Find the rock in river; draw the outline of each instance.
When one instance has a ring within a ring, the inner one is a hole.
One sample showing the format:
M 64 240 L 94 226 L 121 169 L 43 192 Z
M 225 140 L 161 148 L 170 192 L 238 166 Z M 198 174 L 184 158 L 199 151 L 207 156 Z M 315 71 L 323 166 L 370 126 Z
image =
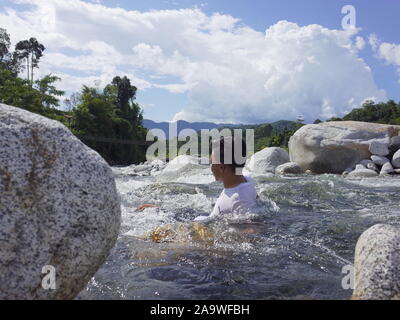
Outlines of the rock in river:
M 246 165 L 247 169 L 256 174 L 274 173 L 277 166 L 290 162 L 289 161 L 289 156 L 286 150 L 276 147 L 269 147 L 271 148 L 266 148 L 252 155 L 250 159 Z
M 72 299 L 80 292 L 105 260 L 114 244 L 118 235 L 120 223 L 120 201 L 111 169 L 98 153 L 84 145 L 64 126 L 60 123 L 18 108 L 0 104 L 0 272 L 0 299 Z M 50 289 L 42 284 L 51 284 L 51 279 L 55 280 L 55 290 Z
M 372 153 L 369 151 L 370 143 L 375 140 L 385 143 L 389 143 L 391 137 L 399 135 L 400 130 L 400 126 L 350 121 L 339 121 L 337 122 L 327 122 L 303 126 L 290 138 L 289 147 L 290 161 L 298 163 L 305 170 L 310 170 L 316 173 L 342 173 L 347 168 L 351 168 L 364 159 L 369 159 Z
M 275 169 L 275 174 L 283 175 L 286 174 L 300 174 L 304 173 L 301 167 L 297 164 L 292 162 L 288 162 L 279 166 Z
M 377 224 L 365 231 L 360 237 L 357 243 L 355 251 L 355 286 L 353 294 L 353 299 L 371 300 L 385 300 L 389 299 L 400 300 L 400 227 L 383 224 Z

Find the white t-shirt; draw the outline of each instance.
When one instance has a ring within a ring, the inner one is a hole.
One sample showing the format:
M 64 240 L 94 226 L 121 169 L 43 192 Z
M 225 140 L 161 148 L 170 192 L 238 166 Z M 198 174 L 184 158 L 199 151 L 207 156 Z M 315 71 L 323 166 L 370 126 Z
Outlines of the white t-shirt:
M 254 181 L 251 177 L 245 176 L 246 182 L 242 183 L 235 187 L 231 188 L 224 188 L 217 200 L 215 204 L 214 208 L 212 212 L 209 216 L 200 216 L 194 219 L 194 221 L 203 221 L 208 220 L 215 217 L 216 215 L 228 213 L 245 213 L 256 207 L 256 202 L 257 194 L 255 189 L 255 185 Z

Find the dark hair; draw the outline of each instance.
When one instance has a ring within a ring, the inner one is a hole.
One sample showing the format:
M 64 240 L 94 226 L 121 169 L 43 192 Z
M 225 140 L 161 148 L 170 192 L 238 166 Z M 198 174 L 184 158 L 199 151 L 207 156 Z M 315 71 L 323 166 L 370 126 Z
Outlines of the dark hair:
M 219 157 L 220 163 L 232 166 L 233 169 L 240 168 L 244 168 L 247 154 L 247 149 L 246 142 L 242 138 L 236 138 L 238 137 L 233 138 L 228 136 L 229 137 L 222 137 L 212 142 L 212 150 L 217 151 L 216 148 L 219 148 Z M 230 160 L 231 158 L 232 163 L 225 163 L 225 151 L 230 152 L 231 156 Z M 236 151 L 235 147 L 236 144 L 242 147 L 237 150 Z M 239 159 L 243 157 L 245 159 Z M 238 139 L 241 141 L 236 140 Z M 236 158 L 235 156 L 236 153 Z

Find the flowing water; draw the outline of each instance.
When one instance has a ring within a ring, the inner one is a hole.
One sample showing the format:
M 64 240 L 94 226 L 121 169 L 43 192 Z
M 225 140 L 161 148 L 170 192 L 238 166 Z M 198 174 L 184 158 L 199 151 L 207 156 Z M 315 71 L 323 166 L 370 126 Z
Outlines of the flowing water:
M 311 299 L 348 299 L 352 292 L 342 288 L 343 266 L 353 264 L 355 245 L 360 234 L 375 223 L 400 224 L 400 204 L 398 200 L 400 183 L 400 177 L 356 178 L 352 179 L 334 175 L 307 175 L 280 177 L 255 177 L 260 201 L 260 212 L 243 216 L 231 216 L 201 225 L 191 222 L 195 217 L 202 214 L 208 214 L 222 189 L 222 185 L 214 180 L 208 167 L 167 178 L 117 176 L 116 181 L 122 204 L 122 222 L 119 237 L 107 260 L 80 294 L 77 299 Z M 162 210 L 151 208 L 141 212 L 135 212 L 135 208 L 142 203 L 161 204 Z M 154 236 L 154 230 L 159 230 L 158 238 Z

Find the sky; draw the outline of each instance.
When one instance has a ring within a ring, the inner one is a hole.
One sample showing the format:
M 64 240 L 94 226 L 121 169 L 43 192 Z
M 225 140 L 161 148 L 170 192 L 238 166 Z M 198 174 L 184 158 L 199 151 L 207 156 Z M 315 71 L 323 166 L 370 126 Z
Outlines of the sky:
M 42 76 L 51 73 L 61 77 L 58 88 L 66 91 L 66 97 L 81 90 L 82 85 L 104 87 L 116 76 L 128 76 L 138 89 L 137 100 L 144 112 L 144 118 L 156 121 L 173 121 L 177 120 L 253 124 L 283 120 L 294 120 L 301 115 L 307 123 L 332 117 L 341 117 L 368 99 L 376 101 L 400 100 L 400 1 L 394 0 L 218 0 L 201 1 L 183 0 L 148 0 L 144 1 L 106 0 L 0 0 L 0 27 L 5 28 L 10 35 L 13 44 L 21 40 L 35 37 L 47 47 L 35 76 Z M 348 20 L 350 11 L 341 9 L 347 5 L 354 6 L 354 19 Z M 343 20 L 352 22 L 354 27 L 343 27 Z

